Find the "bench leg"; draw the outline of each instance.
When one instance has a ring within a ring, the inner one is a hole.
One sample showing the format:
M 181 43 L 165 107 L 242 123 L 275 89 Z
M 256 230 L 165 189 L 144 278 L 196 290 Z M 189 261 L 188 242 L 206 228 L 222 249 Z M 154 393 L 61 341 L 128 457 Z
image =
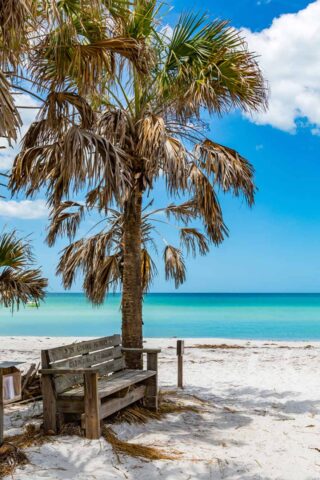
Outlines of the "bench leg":
M 100 421 L 100 401 L 98 393 L 98 373 L 88 373 L 84 374 L 84 391 L 85 413 L 85 432 L 86 438 L 93 439 L 97 439 L 101 436 Z
M 41 383 L 43 402 L 43 408 L 44 430 L 45 433 L 56 434 L 57 432 L 57 409 L 55 393 L 53 389 L 52 381 L 49 375 L 42 375 Z
M 147 353 L 147 370 L 152 370 L 156 372 L 156 375 L 148 379 L 146 383 L 146 390 L 145 394 L 144 405 L 148 408 L 156 410 L 158 409 L 158 357 L 157 353 Z

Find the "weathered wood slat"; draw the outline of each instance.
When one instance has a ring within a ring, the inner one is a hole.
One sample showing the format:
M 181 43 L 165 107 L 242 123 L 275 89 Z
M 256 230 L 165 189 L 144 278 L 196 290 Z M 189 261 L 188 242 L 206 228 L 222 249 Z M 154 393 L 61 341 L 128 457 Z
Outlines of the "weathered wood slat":
M 123 389 L 130 386 L 148 379 L 156 375 L 156 371 L 130 370 L 124 370 L 114 374 L 109 377 L 101 378 L 98 383 L 99 397 L 102 398 L 106 397 Z M 64 392 L 59 395 L 59 398 L 65 399 L 80 398 L 84 398 L 84 389 L 82 385 L 71 390 Z
M 84 411 L 84 399 L 73 399 L 71 402 L 69 398 L 68 399 L 64 399 L 58 398 L 57 401 L 57 409 L 59 412 L 66 413 L 83 413 Z
M 79 384 L 83 385 L 83 375 L 81 374 L 79 375 L 63 375 L 55 377 L 54 380 L 56 390 L 59 394 L 69 389 L 74 386 Z M 106 375 L 110 373 L 119 371 L 125 369 L 125 362 L 123 357 L 119 358 L 97 366 L 92 368 L 96 369 L 97 367 L 99 375 Z
M 100 419 L 106 418 L 114 413 L 127 406 L 143 398 L 146 389 L 145 385 L 141 385 L 136 388 L 130 392 L 125 396 L 121 398 L 117 398 L 111 399 L 101 404 L 100 411 Z
M 51 364 L 52 368 L 85 368 L 98 365 L 103 363 L 110 359 L 114 359 L 122 357 L 121 348 L 120 346 L 109 348 L 109 349 L 87 354 L 57 362 Z
M 69 345 L 54 348 L 48 350 L 48 354 L 50 363 L 51 363 L 71 357 L 101 350 L 106 348 L 120 345 L 121 341 L 120 335 L 112 335 L 114 336 L 105 337 L 98 339 L 80 342 Z

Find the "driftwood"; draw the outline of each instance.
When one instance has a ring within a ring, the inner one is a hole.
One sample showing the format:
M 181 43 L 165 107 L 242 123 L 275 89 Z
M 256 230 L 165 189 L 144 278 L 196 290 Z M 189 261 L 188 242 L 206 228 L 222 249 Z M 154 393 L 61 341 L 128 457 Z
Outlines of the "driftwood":
M 41 396 L 41 390 L 39 370 L 40 364 L 36 365 L 37 364 L 31 364 L 27 372 L 22 377 L 22 401 L 31 400 Z

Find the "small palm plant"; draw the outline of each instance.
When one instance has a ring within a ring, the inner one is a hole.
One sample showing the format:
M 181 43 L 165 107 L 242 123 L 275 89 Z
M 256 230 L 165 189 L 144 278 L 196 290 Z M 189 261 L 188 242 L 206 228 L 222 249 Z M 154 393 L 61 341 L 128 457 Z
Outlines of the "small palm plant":
M 19 308 L 20 303 L 25 304 L 31 301 L 38 305 L 40 301 L 44 298 L 47 283 L 46 279 L 42 278 L 40 269 L 33 268 L 34 260 L 29 240 L 18 237 L 17 232 L 4 232 L 0 234 L 0 303 L 12 309 Z
M 253 205 L 255 189 L 252 166 L 239 153 L 206 137 L 205 116 L 220 115 L 235 107 L 249 112 L 266 107 L 266 91 L 265 84 L 254 54 L 248 51 L 245 40 L 225 22 L 193 14 L 183 14 L 170 33 L 162 16 L 165 6 L 154 0 L 94 0 L 66 0 L 52 3 L 51 18 L 33 44 L 34 54 L 30 56 L 28 67 L 44 98 L 44 104 L 37 119 L 25 136 L 21 152 L 15 160 L 10 183 L 13 194 L 23 190 L 30 196 L 45 188 L 52 211 L 48 240 L 51 245 L 59 234 L 68 234 L 71 243 L 63 253 L 58 269 L 67 288 L 71 286 L 78 270 L 84 273 L 84 290 L 93 303 L 101 303 L 110 288 L 120 283 L 122 290 L 122 330 L 124 347 L 142 347 L 142 298 L 154 270 L 149 248 L 157 212 L 152 212 L 148 205 L 156 183 L 164 185 L 170 205 L 163 205 L 163 212 L 179 226 L 179 245 L 165 245 L 163 254 L 167 279 L 173 277 L 177 287 L 185 280 L 185 262 L 182 249 L 206 255 L 210 244 L 221 244 L 227 232 L 218 198 L 218 191 L 244 196 L 249 205 Z M 93 211 L 99 211 L 105 224 L 103 230 L 88 238 L 73 240 L 85 215 Z M 134 354 L 127 359 L 131 367 L 140 366 L 140 358 Z M 83 203 L 71 200 L 76 196 L 83 196 Z
M 36 12 L 36 3 L 32 0 L 17 1 L 13 0 L 0 0 L 0 138 L 5 138 L 9 146 L 17 140 L 19 129 L 23 124 L 14 100 L 12 78 L 22 70 L 22 59 L 28 46 L 30 36 L 35 27 L 34 16 Z M 7 232 L 3 231 L 0 235 L 0 304 L 12 309 L 19 308 L 20 304 L 25 304 L 31 301 L 38 305 L 45 295 L 45 289 L 48 281 L 42 277 L 40 269 L 34 268 L 34 259 L 30 242 L 27 238 L 20 238 L 16 231 Z M 2 179 L 6 180 L 8 176 L 4 173 L 0 173 L 2 187 L 6 187 L 6 183 L 2 183 Z M 0 198 L 4 198 L 1 194 Z

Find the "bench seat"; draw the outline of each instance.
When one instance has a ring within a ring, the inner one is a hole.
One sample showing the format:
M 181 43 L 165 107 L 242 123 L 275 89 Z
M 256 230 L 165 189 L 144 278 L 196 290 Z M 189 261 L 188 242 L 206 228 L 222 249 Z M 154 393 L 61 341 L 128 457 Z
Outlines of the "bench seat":
M 100 399 L 111 395 L 118 392 L 123 389 L 139 383 L 152 377 L 158 373 L 154 371 L 140 370 L 135 370 L 125 369 L 112 375 L 108 377 L 103 377 L 98 380 L 98 394 Z M 79 399 L 84 399 L 84 387 L 85 386 L 81 385 L 74 388 L 59 394 L 59 398 L 63 399 L 67 398 L 71 400 L 72 398 Z

